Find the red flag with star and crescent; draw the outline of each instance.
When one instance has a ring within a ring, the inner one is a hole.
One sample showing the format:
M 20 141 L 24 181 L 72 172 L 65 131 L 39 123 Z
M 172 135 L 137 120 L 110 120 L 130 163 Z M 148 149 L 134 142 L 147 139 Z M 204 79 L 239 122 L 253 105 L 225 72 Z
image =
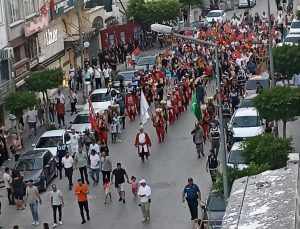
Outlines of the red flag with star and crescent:
M 97 130 L 98 128 L 98 127 L 95 115 L 94 109 L 90 99 L 88 99 L 89 109 L 89 115 L 91 126 L 93 130 Z

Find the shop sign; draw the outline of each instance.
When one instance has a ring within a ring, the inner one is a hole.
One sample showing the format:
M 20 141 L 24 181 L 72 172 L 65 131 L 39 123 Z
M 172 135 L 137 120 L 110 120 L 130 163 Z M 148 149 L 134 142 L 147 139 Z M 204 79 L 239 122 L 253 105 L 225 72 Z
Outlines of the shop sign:
M 58 29 L 54 29 L 52 30 L 48 29 L 45 33 L 45 42 L 46 46 L 48 46 L 54 43 L 58 40 Z
M 28 64 L 24 64 L 26 65 L 23 65 L 15 70 L 15 73 L 16 77 L 17 77 L 23 74 L 29 70 L 28 68 Z
M 28 37 L 37 32 L 43 29 L 48 27 L 49 21 L 49 14 L 48 16 L 49 8 L 47 4 L 40 9 L 40 16 L 37 17 L 32 20 L 25 23 L 25 29 L 24 27 L 25 33 L 25 37 Z
M 0 86 L 0 98 L 3 98 L 6 94 L 10 92 L 12 88 L 11 87 L 11 83 L 9 82 L 7 83 L 6 83 Z
M 70 11 L 76 7 L 77 7 L 77 3 L 78 4 L 83 4 L 83 0 L 58 0 L 59 1 L 55 1 L 55 3 L 52 16 L 53 16 L 53 19 L 55 19 L 64 14 Z M 79 1 L 79 3 L 77 2 Z

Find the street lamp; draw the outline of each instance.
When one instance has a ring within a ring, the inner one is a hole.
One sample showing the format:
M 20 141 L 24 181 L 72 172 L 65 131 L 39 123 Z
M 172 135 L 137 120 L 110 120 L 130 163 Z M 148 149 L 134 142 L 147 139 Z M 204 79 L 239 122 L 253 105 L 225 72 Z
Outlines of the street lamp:
M 222 109 L 221 102 L 220 89 L 221 91 L 220 80 L 220 75 L 218 53 L 218 44 L 186 36 L 176 33 L 175 32 L 174 28 L 173 28 L 169 26 L 158 24 L 152 24 L 151 26 L 151 30 L 155 32 L 162 33 L 169 35 L 173 35 L 173 36 L 203 44 L 214 47 L 215 55 L 216 66 L 217 82 L 217 94 L 219 102 L 219 107 L 218 105 L 219 112 L 220 126 L 221 134 L 220 134 L 222 149 L 223 147 L 223 151 L 221 154 L 221 162 L 223 173 L 224 198 L 226 202 L 228 195 L 228 182 L 227 173 L 226 156 L 226 152 L 225 135 L 223 123 Z

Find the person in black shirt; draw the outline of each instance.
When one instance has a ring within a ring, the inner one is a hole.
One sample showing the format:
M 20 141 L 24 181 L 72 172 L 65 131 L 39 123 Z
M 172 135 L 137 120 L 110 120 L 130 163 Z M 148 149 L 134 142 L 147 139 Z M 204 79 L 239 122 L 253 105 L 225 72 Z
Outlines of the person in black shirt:
M 63 139 L 59 140 L 59 142 L 57 146 L 57 152 L 58 164 L 57 164 L 59 172 L 60 179 L 62 179 L 62 170 L 63 166 L 62 163 L 62 159 L 65 155 L 67 150 L 68 150 L 67 145 L 63 143 Z
M 121 167 L 121 163 L 117 163 L 117 168 L 113 170 L 111 180 L 111 184 L 113 184 L 114 176 L 115 178 L 115 187 L 116 187 L 120 197 L 119 200 L 120 201 L 124 200 L 123 201 L 124 205 L 125 203 L 125 176 L 127 180 L 127 183 L 130 183 L 129 180 L 128 176 L 125 170 Z
M 216 180 L 216 172 L 218 165 L 219 167 L 219 162 L 217 156 L 212 148 L 210 151 L 210 155 L 208 157 L 206 164 L 206 171 L 209 172 L 210 172 L 211 177 L 213 184 Z

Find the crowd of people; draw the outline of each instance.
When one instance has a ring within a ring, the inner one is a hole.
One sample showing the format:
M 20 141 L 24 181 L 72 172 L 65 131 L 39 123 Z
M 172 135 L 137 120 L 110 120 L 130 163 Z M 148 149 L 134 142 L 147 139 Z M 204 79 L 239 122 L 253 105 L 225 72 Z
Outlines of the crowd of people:
M 286 34 L 285 29 L 290 24 L 293 17 L 291 12 L 287 13 L 278 11 L 277 19 L 273 14 L 269 19 L 265 13 L 252 15 L 252 11 L 246 10 L 241 16 L 234 15 L 230 20 L 223 23 L 216 21 L 207 28 L 200 29 L 194 36 L 202 40 L 208 40 L 217 43 L 220 48 L 218 57 L 215 57 L 213 48 L 206 45 L 174 38 L 172 48 L 166 52 L 158 55 L 154 66 L 147 66 L 143 72 L 137 72 L 127 88 L 122 80 L 118 89 L 120 93 L 115 95 L 114 104 L 104 111 L 95 114 L 95 124 L 91 133 L 87 128 L 83 136 L 79 136 L 74 129 L 67 133 L 71 143 L 69 147 L 60 141 L 57 146 L 57 152 L 59 179 L 63 179 L 63 169 L 68 181 L 68 188 L 73 191 L 76 196 L 83 224 L 90 219 L 88 200 L 90 178 L 95 186 L 102 185 L 105 192 L 105 204 L 108 204 L 112 197 L 110 187 L 114 184 L 119 196 L 119 201 L 125 203 L 125 182 L 130 184 L 134 198 L 140 198 L 140 205 L 143 217 L 143 222 L 148 222 L 150 218 L 151 188 L 147 185 L 146 180 L 142 179 L 138 182 L 136 177 L 132 176 L 130 180 L 126 171 L 119 162 L 114 170 L 110 156 L 109 145 L 109 132 L 112 145 L 121 142 L 121 129 L 125 129 L 126 115 L 131 122 L 135 122 L 137 115 L 141 113 L 141 101 L 144 97 L 151 110 L 155 111 L 151 116 L 151 120 L 156 131 L 158 143 L 163 143 L 170 128 L 188 108 L 193 94 L 201 109 L 201 118 L 197 117 L 197 122 L 192 132 L 198 158 L 205 157 L 204 146 L 206 142 L 210 142 L 210 151 L 207 157 L 206 170 L 210 173 L 212 181 L 215 182 L 215 172 L 219 165 L 220 132 L 224 127 L 220 126 L 216 92 L 209 97 L 207 87 L 217 76 L 216 68 L 219 68 L 221 84 L 220 92 L 223 118 L 228 121 L 239 103 L 240 98 L 244 93 L 244 85 L 252 76 L 261 74 L 267 70 L 268 24 L 272 23 L 273 44 L 281 42 Z M 78 72 L 71 66 L 69 83 L 70 91 L 69 97 L 72 114 L 77 112 L 76 106 L 77 100 L 76 90 L 80 90 L 83 81 L 91 81 L 92 89 L 104 87 L 108 88 L 108 92 L 112 92 L 111 72 L 116 70 L 116 64 L 125 62 L 127 53 L 132 53 L 138 44 L 131 43 L 123 47 L 117 46 L 99 53 L 98 57 L 85 62 L 84 68 Z M 38 205 L 43 203 L 41 197 L 32 180 L 25 182 L 21 173 L 5 168 L 4 178 L 9 204 L 16 205 L 16 210 L 23 210 L 28 203 L 33 219 L 33 225 L 39 225 Z M 202 199 L 199 187 L 193 183 L 193 179 L 189 178 L 188 183 L 183 192 L 183 202 L 187 200 L 191 215 L 191 219 L 198 223 L 198 199 Z M 53 210 L 53 228 L 62 223 L 62 211 L 64 203 L 63 192 L 53 183 L 51 189 L 51 199 L 49 205 Z M 57 117 L 59 128 L 65 126 L 65 96 L 59 91 L 57 96 L 49 108 L 49 121 L 55 125 L 55 113 Z M 148 133 L 144 130 L 144 126 L 140 125 L 134 144 L 142 161 L 149 159 L 152 142 Z M 44 112 L 38 107 L 28 111 L 24 117 L 30 129 L 36 134 L 36 125 L 38 121 L 44 126 L 45 120 Z M 9 158 L 4 135 L 3 130 L 0 134 L 0 146 L 1 154 Z M 73 175 L 78 168 L 80 176 L 77 183 L 73 186 Z M 15 143 L 13 150 L 20 153 L 21 141 Z M 218 58 L 220 65 L 216 67 L 216 58 Z M 257 90 L 258 94 L 262 89 L 259 84 Z M 102 184 L 100 184 L 100 171 L 102 175 Z M 24 126 L 24 118 L 19 121 Z M 17 161 L 19 153 L 14 153 Z M 21 138 L 17 132 L 16 140 Z M 281 82 L 280 74 L 276 79 Z M 16 126 L 16 120 L 12 117 Z

